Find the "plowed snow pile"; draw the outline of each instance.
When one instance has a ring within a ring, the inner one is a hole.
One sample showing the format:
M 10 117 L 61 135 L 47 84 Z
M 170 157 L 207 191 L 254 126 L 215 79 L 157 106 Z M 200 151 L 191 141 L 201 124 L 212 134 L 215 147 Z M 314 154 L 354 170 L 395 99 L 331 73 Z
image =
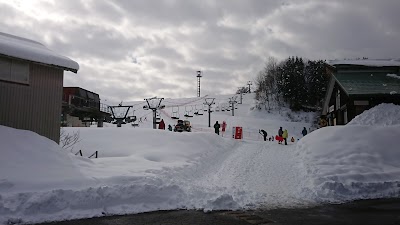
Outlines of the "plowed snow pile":
M 400 136 L 400 106 L 392 104 L 381 104 L 364 112 L 355 118 L 347 126 L 342 126 L 326 127 L 315 131 L 308 135 L 299 142 L 296 149 L 313 184 L 312 185 L 317 198 L 323 201 L 341 201 L 372 198 L 379 198 L 400 197 L 400 153 L 398 143 L 398 139 Z
M 351 121 L 347 124 L 350 125 L 360 125 L 381 126 L 400 125 L 400 107 L 399 105 L 389 104 L 384 103 L 365 111 L 361 114 L 357 116 Z

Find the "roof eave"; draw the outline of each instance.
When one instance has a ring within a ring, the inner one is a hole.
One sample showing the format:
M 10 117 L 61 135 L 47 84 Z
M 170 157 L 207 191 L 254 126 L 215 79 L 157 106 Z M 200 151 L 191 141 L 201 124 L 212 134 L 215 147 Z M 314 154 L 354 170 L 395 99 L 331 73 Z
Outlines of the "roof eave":
M 52 67 L 58 68 L 63 70 L 66 71 L 70 71 L 77 74 L 78 70 L 79 70 L 79 64 L 75 62 L 77 64 L 76 67 L 78 67 L 78 69 L 77 69 L 70 67 L 64 67 L 59 65 L 49 64 L 41 62 L 25 59 L 24 59 L 17 57 L 9 55 L 1 54 L 0 55 L 0 56 L 7 57 L 7 58 L 16 59 L 24 61 L 31 63 L 33 63 L 47 66 Z

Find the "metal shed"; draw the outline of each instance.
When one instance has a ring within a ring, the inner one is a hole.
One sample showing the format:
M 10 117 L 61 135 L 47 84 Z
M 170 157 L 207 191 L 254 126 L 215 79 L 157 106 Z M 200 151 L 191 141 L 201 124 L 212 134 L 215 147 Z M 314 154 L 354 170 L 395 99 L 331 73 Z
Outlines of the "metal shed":
M 4 33 L 0 33 L 0 125 L 33 131 L 58 143 L 60 138 L 60 128 L 61 108 L 63 89 L 63 75 L 64 71 L 69 71 L 77 73 L 79 66 L 75 61 L 51 51 L 42 44 L 38 42 Z

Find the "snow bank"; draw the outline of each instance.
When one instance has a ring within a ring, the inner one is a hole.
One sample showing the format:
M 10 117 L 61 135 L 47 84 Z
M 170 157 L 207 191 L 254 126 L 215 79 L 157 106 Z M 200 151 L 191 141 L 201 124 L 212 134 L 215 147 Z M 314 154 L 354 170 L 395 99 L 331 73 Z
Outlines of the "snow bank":
M 346 125 L 362 125 L 379 126 L 383 126 L 400 125 L 400 106 L 392 104 L 388 104 L 384 103 L 365 111 L 361 114 L 357 116 Z
M 377 127 L 373 126 L 355 126 L 340 126 L 323 128 L 313 132 L 302 139 L 298 144 L 296 149 L 297 153 L 302 160 L 305 168 L 312 181 L 310 185 L 314 191 L 316 197 L 324 201 L 342 201 L 360 199 L 400 197 L 400 153 L 397 142 L 400 135 L 400 126 Z
M 0 193 L 13 192 L 19 192 L 37 190 L 48 190 L 56 188 L 62 188 L 69 187 L 72 183 L 74 187 L 80 186 L 76 184 L 88 183 L 89 179 L 84 176 L 74 162 L 84 160 L 67 154 L 57 144 L 50 140 L 33 132 L 29 131 L 15 129 L 3 126 L 0 126 L 0 148 L 1 152 L 0 163 L 1 167 L 0 172 Z
M 53 142 L 32 132 L 0 126 L 0 147 L 2 154 L 0 161 L 0 224 L 7 224 L 12 222 L 27 223 L 83 218 L 106 215 L 147 212 L 158 210 L 181 209 L 202 209 L 206 210 L 223 209 L 236 209 L 241 208 L 255 201 L 254 199 L 232 197 L 243 195 L 244 191 L 231 191 L 222 187 L 215 188 L 200 186 L 194 186 L 186 180 L 176 179 L 175 174 L 191 165 L 203 164 L 203 158 L 221 158 L 216 156 L 228 152 L 234 142 L 221 138 L 214 134 L 198 133 L 194 139 L 193 134 L 144 129 L 105 128 L 101 129 L 81 128 L 82 143 L 79 147 L 98 150 L 101 158 L 93 159 L 77 156 L 61 148 Z

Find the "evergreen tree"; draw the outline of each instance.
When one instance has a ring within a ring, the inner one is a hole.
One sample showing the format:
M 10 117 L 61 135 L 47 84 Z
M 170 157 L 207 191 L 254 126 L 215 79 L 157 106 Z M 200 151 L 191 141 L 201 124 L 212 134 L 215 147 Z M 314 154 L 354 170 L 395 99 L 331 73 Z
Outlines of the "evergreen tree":
M 325 64 L 323 60 L 315 61 L 308 61 L 306 64 L 301 57 L 291 57 L 278 64 L 275 60 L 270 58 L 263 70 L 259 72 L 256 81 L 256 99 L 267 108 L 270 108 L 269 102 L 273 99 L 279 104 L 279 99 L 282 99 L 287 102 L 292 110 L 299 110 L 305 107 L 308 108 L 312 107 L 313 108 L 320 106 L 323 100 L 329 80 L 325 70 Z
M 326 89 L 329 81 L 329 77 L 327 73 L 326 72 L 325 66 L 325 62 L 321 60 L 317 60 L 319 61 L 310 61 L 307 67 L 306 68 L 306 74 L 308 91 L 307 96 L 308 94 L 308 100 L 307 105 L 320 107 L 324 98 L 326 93 Z

